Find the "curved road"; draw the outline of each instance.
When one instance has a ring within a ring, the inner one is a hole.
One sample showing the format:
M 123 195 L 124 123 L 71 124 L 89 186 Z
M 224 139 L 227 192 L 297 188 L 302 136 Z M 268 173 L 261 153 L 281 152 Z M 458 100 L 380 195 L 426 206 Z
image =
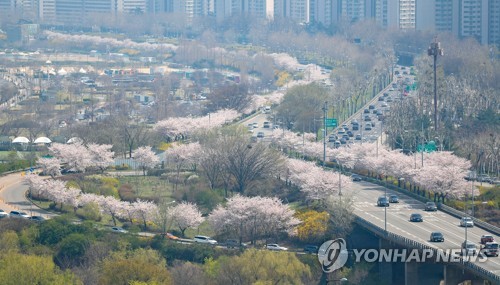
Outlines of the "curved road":
M 24 172 L 19 172 L 6 175 L 0 176 L 0 209 L 1 209 L 8 213 L 13 210 L 20 210 L 25 212 L 31 215 L 37 215 L 45 217 L 45 218 L 54 216 L 54 214 L 50 212 L 46 211 L 35 206 L 27 199 L 25 194 L 28 190 L 28 186 L 24 182 Z
M 449 249 L 460 249 L 462 243 L 465 239 L 465 228 L 460 226 L 460 220 L 457 218 L 439 210 L 435 212 L 425 212 L 423 203 L 403 194 L 387 189 L 387 195 L 396 194 L 399 198 L 399 203 L 390 205 L 387 209 L 387 229 L 388 231 L 413 240 L 434 248 Z M 384 196 L 384 187 L 364 181 L 360 182 L 355 182 L 350 186 L 354 199 L 354 206 L 356 215 L 370 222 L 383 229 L 384 227 L 384 207 L 379 207 L 376 205 L 378 196 Z M 477 227 L 467 228 L 467 240 L 474 242 L 479 248 L 480 237 L 484 234 L 492 234 L 498 242 L 500 237 L 487 231 Z M 475 264 L 500 276 L 500 257 L 489 257 L 486 262 L 476 262 Z M 429 242 L 431 232 L 440 231 L 444 236 L 446 242 Z M 415 223 L 409 222 L 409 218 L 412 213 L 418 213 L 422 215 L 424 221 L 421 223 Z

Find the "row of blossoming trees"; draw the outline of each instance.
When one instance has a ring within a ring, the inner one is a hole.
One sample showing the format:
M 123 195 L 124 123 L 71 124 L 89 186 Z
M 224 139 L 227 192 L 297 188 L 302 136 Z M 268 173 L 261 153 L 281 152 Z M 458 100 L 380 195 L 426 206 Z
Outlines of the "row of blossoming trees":
M 478 195 L 477 189 L 470 187 L 464 178 L 468 173 L 471 166 L 471 162 L 450 152 L 443 151 L 419 154 L 419 157 L 404 154 L 399 150 L 390 150 L 385 145 L 378 146 L 373 143 L 357 143 L 334 149 L 326 148 L 326 158 L 343 166 L 360 171 L 366 171 L 386 177 L 402 178 L 413 185 L 423 190 L 436 194 L 434 199 L 449 197 L 459 198 L 465 195 Z M 286 150 L 293 150 L 311 158 L 321 158 L 323 154 L 323 143 L 315 142 L 312 134 L 299 135 L 285 130 L 284 134 L 276 134 L 274 140 L 278 146 Z
M 125 221 L 138 221 L 146 228 L 149 223 L 154 224 L 164 232 L 172 226 L 177 227 L 183 236 L 186 229 L 198 227 L 205 219 L 195 204 L 183 202 L 173 206 L 157 205 L 150 201 L 138 200 L 134 202 L 122 201 L 114 197 L 85 193 L 79 189 L 71 187 L 64 182 L 53 178 L 60 175 L 61 166 L 68 170 L 73 170 L 83 172 L 93 168 L 102 171 L 112 163 L 113 153 L 110 145 L 99 145 L 91 144 L 87 146 L 77 143 L 69 145 L 55 144 L 48 149 L 54 158 L 41 158 L 38 163 L 43 172 L 51 176 L 51 179 L 33 175 L 26 176 L 32 194 L 51 200 L 58 205 L 70 205 L 75 211 L 80 207 L 94 205 L 103 213 L 109 215 L 115 225 L 118 219 Z M 246 238 L 253 242 L 257 239 L 264 238 L 276 237 L 281 233 L 293 233 L 295 226 L 301 222 L 294 217 L 295 212 L 277 198 L 257 197 L 248 197 L 236 195 L 228 199 L 225 206 L 220 205 L 207 218 L 218 234 L 237 236 L 241 239 Z M 192 135 L 199 131 L 218 127 L 232 120 L 237 113 L 223 111 L 220 116 L 213 114 L 209 125 L 206 118 L 196 118 L 173 120 L 169 123 L 161 122 L 156 129 L 165 135 L 187 137 Z M 176 173 L 190 165 L 202 163 L 198 158 L 204 153 L 205 159 L 210 154 L 209 145 L 202 145 L 197 142 L 186 144 L 175 144 L 165 152 L 165 159 L 170 161 L 176 165 Z M 133 155 L 140 168 L 145 171 L 158 163 L 159 157 L 152 151 L 151 147 L 145 146 L 134 150 Z M 252 178 L 243 178 L 243 182 Z M 238 228 L 238 232 L 233 232 L 234 228 Z
M 443 196 L 449 195 L 459 197 L 467 192 L 467 184 L 463 178 L 470 166 L 469 162 L 446 152 L 424 153 L 424 166 L 415 162 L 413 157 L 372 144 L 364 143 L 336 149 L 328 149 L 326 154 L 329 159 L 349 168 L 366 170 L 386 176 L 401 177 L 418 186 Z M 174 225 L 183 233 L 187 228 L 196 227 L 204 220 L 195 204 L 183 203 L 170 207 L 160 207 L 148 201 L 124 202 L 113 197 L 82 193 L 79 189 L 68 188 L 64 183 L 60 181 L 29 176 L 31 190 L 57 203 L 72 205 L 74 209 L 92 203 L 98 206 L 101 211 L 110 215 L 116 224 L 116 218 L 128 220 L 139 219 L 145 227 L 148 222 L 153 222 L 165 229 L 170 225 Z M 247 238 L 253 241 L 258 238 L 275 236 L 281 232 L 291 233 L 299 221 L 293 217 L 294 211 L 275 198 L 258 197 L 246 197 L 237 195 L 228 199 L 226 204 L 215 209 L 207 218 L 218 234 L 237 233 L 240 238 Z M 351 182 L 347 176 L 317 166 L 315 162 L 275 156 L 271 160 L 284 162 L 267 175 L 274 175 L 299 187 L 308 199 L 321 201 L 338 195 L 341 187 L 347 187 Z M 65 164 L 72 169 L 83 171 L 88 168 L 105 169 L 113 157 L 110 146 L 90 145 L 61 145 L 55 144 L 50 148 L 54 159 L 40 159 L 39 163 L 45 172 L 55 177 L 61 164 Z M 201 165 L 210 183 L 214 182 L 213 177 L 223 175 L 220 169 L 213 168 L 221 163 L 214 158 L 220 153 L 214 153 L 215 145 L 222 146 L 228 141 L 216 140 L 208 143 L 202 141 L 175 145 L 165 152 L 165 158 L 176 165 L 175 169 L 177 173 L 191 165 Z M 224 115 L 211 118 L 197 118 L 170 120 L 159 123 L 155 129 L 164 135 L 196 138 L 195 133 L 222 126 L 238 113 L 224 111 Z M 292 149 L 308 157 L 315 158 L 322 157 L 324 144 L 315 142 L 312 134 L 299 135 L 286 131 L 274 134 L 273 143 L 278 147 L 288 151 Z M 149 147 L 140 147 L 134 153 L 134 157 L 144 170 L 158 163 L 158 158 Z M 244 187 L 257 177 L 243 174 L 238 183 Z M 256 167 L 261 165 L 262 161 L 257 161 L 253 166 L 246 155 L 250 150 L 244 150 L 245 155 L 241 157 L 243 164 Z M 230 148 L 222 148 L 228 157 L 235 157 Z M 229 162 L 225 162 L 228 169 L 236 167 Z M 252 168 L 243 169 L 246 174 L 252 173 Z M 241 173 L 232 173 L 236 181 Z M 271 148 L 267 147 L 258 150 L 259 153 Z

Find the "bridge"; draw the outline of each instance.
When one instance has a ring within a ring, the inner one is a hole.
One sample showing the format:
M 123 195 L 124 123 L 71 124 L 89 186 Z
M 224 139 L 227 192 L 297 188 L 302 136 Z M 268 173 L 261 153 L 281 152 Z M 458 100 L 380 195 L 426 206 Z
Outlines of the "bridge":
M 440 204 L 437 212 L 428 212 L 424 211 L 425 198 L 419 196 L 403 189 L 395 187 L 387 190 L 387 195 L 396 194 L 399 198 L 399 203 L 393 204 L 386 208 L 376 206 L 378 196 L 385 195 L 386 189 L 381 181 L 371 181 L 353 182 L 354 212 L 356 216 L 356 224 L 378 237 L 378 249 L 393 249 L 404 248 L 432 252 L 434 257 L 444 250 L 459 250 L 467 233 L 467 239 L 479 245 L 480 237 L 484 234 L 493 234 L 499 241 L 500 229 L 475 219 L 475 226 L 467 228 L 460 227 L 460 217 L 465 214 Z M 460 256 L 459 261 L 455 262 L 431 259 L 424 262 L 407 262 L 401 265 L 404 268 L 399 268 L 395 263 L 383 262 L 379 264 L 379 272 L 389 284 L 403 284 L 407 285 L 428 284 L 438 284 L 442 281 L 446 284 L 455 285 L 467 281 L 471 284 L 500 284 L 500 257 L 489 257 L 482 263 L 479 259 L 466 261 Z M 430 234 L 436 231 L 443 233 L 446 242 L 429 242 Z M 422 214 L 424 222 L 420 223 L 412 223 L 408 219 L 412 213 Z M 350 248 L 356 248 L 356 243 Z

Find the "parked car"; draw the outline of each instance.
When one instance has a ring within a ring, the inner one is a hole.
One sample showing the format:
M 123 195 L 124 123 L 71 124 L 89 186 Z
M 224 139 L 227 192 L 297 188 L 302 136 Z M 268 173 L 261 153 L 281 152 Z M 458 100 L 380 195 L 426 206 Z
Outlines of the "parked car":
M 475 243 L 468 241 L 464 241 L 462 244 L 461 249 L 462 247 L 462 254 L 465 255 L 475 255 L 477 251 L 477 248 Z
M 433 242 L 444 242 L 444 235 L 440 232 L 432 232 L 430 236 L 430 241 Z
M 377 206 L 382 207 L 389 207 L 389 202 L 386 196 L 380 196 L 377 201 Z
M 390 195 L 389 200 L 390 203 L 399 203 L 399 199 L 397 195 Z
M 3 218 L 9 217 L 9 214 L 4 211 L 0 209 L 0 219 Z
M 264 133 L 262 132 L 258 132 L 257 134 L 257 138 L 264 138 Z
M 263 123 L 263 128 L 270 128 L 270 122 L 266 121 Z
M 278 244 L 267 244 L 266 247 L 266 249 L 270 250 L 279 251 L 284 251 L 288 250 L 288 248 L 279 246 Z
M 421 214 L 417 213 L 412 213 L 410 217 L 410 222 L 423 222 L 423 218 Z
M 480 239 L 480 243 L 483 244 L 484 244 L 491 242 L 495 242 L 494 237 L 491 235 L 482 235 Z
M 498 243 L 494 242 L 487 242 L 481 250 L 481 252 L 485 255 L 489 257 L 493 256 L 495 257 L 499 256 L 500 248 Z
M 433 202 L 427 202 L 425 205 L 425 206 L 424 210 L 427 211 L 437 211 L 437 207 L 435 203 Z
M 361 140 L 362 138 L 361 134 L 357 134 L 355 137 L 355 140 Z
M 363 113 L 368 114 L 370 113 L 370 110 L 368 109 L 364 109 Z
M 462 217 L 460 222 L 460 226 L 463 227 L 472 227 L 474 226 L 474 222 L 473 222 L 472 218 L 468 217 Z
M 111 230 L 112 232 L 121 233 L 128 233 L 128 231 L 120 227 L 112 227 Z
M 316 254 L 318 253 L 319 247 L 314 245 L 307 245 L 304 247 L 304 251 L 305 253 Z
M 355 174 L 351 175 L 352 182 L 353 181 L 362 181 L 362 177 L 360 175 Z
M 11 211 L 9 215 L 11 216 L 9 217 L 16 218 L 23 218 L 28 219 L 30 217 L 27 213 L 20 211 Z
M 36 222 L 42 222 L 46 220 L 44 217 L 40 216 L 32 216 L 28 218 L 30 220 Z
M 193 241 L 197 243 L 202 243 L 207 244 L 214 245 L 218 244 L 216 243 L 218 242 L 210 237 L 199 235 L 198 235 L 194 237 Z
M 375 105 L 369 105 L 369 109 L 372 110 L 370 109 L 375 109 Z

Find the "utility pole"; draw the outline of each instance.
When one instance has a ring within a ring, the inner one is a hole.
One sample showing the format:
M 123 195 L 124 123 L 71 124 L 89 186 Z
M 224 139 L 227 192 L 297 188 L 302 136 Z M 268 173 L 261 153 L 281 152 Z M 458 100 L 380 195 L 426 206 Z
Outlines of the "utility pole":
M 325 100 L 324 107 L 322 108 L 324 117 L 323 120 L 323 154 L 323 166 L 325 166 L 326 160 L 326 143 L 327 127 L 326 122 L 327 124 L 327 114 L 328 108 L 327 104 L 328 104 Z
M 436 64 L 438 55 L 443 57 L 444 53 L 444 52 L 440 45 L 440 42 L 437 41 L 437 37 L 435 37 L 433 42 L 430 45 L 428 49 L 428 56 L 432 56 L 433 58 L 434 83 L 434 119 L 435 131 L 439 130 L 438 129 L 438 119 L 437 100 L 437 85 Z

